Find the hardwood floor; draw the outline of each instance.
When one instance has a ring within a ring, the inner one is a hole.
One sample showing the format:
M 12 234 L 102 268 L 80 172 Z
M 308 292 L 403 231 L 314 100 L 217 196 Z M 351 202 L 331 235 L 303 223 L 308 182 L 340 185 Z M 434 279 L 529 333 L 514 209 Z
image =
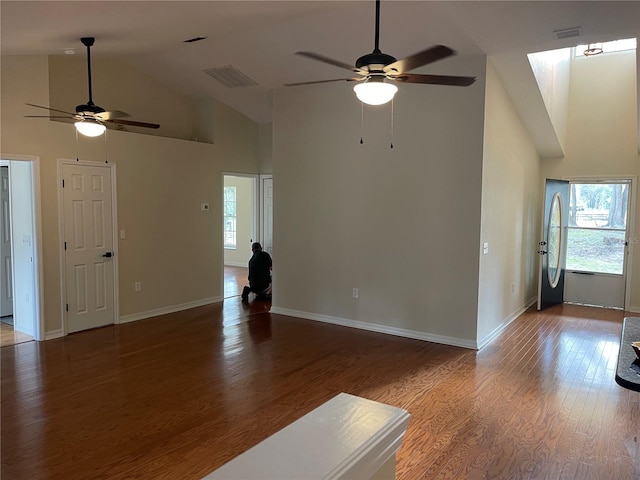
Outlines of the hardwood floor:
M 24 334 L 20 332 L 15 331 L 12 324 L 8 324 L 0 321 L 0 347 L 8 346 L 35 340 L 32 336 Z
M 228 298 L 241 295 L 243 287 L 248 284 L 248 267 L 224 266 L 224 298 Z
M 507 327 L 500 337 L 479 352 L 271 314 L 268 302 L 241 303 L 236 297 L 222 303 L 131 323 L 83 332 L 44 342 L 32 342 L 1 348 L 1 479 L 198 479 L 342 391 L 407 409 L 411 415 L 409 429 L 398 454 L 397 479 L 640 479 L 640 393 L 620 388 L 614 379 L 623 312 L 566 305 L 540 312 L 528 311 Z

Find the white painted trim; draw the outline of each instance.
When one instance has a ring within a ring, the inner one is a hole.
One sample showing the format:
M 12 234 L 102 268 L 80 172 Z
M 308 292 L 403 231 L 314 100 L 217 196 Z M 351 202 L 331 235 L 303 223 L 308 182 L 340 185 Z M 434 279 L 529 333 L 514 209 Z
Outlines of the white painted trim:
M 50 340 L 58 338 L 64 337 L 65 335 L 62 329 L 57 329 L 55 330 L 49 331 L 45 333 L 44 340 Z
M 269 179 L 273 180 L 273 174 L 259 174 L 258 199 L 258 207 L 260 222 L 260 241 L 263 242 L 264 240 L 264 207 L 263 203 L 264 193 L 264 180 Z
M 231 262 L 225 262 L 224 266 L 228 266 L 241 267 L 247 268 L 247 263 Z
M 18 154 L 0 153 L 0 157 L 3 161 L 1 165 L 10 166 L 12 161 L 27 161 L 31 162 L 32 187 L 33 215 L 34 246 L 33 250 L 35 258 L 33 260 L 35 266 L 34 271 L 35 278 L 33 295 L 35 304 L 34 309 L 36 316 L 33 327 L 35 341 L 41 341 L 45 339 L 44 322 L 44 282 L 42 236 L 41 206 L 40 163 L 40 156 Z
M 504 330 L 508 326 L 530 307 L 537 302 L 537 298 L 533 297 L 527 301 L 524 305 L 517 309 L 513 314 L 508 317 L 497 327 L 491 332 L 477 342 L 477 346 L 478 350 L 482 348 L 495 340 Z
M 78 165 L 92 167 L 104 167 L 109 169 L 111 183 L 112 209 L 112 243 L 114 256 L 113 261 L 114 314 L 113 319 L 114 324 L 119 324 L 119 283 L 118 252 L 119 242 L 118 231 L 117 208 L 116 164 L 113 163 L 66 159 L 57 159 L 57 178 L 58 212 L 59 250 L 60 272 L 61 316 L 63 336 L 67 334 L 66 287 L 66 272 L 64 242 L 64 204 L 62 184 L 62 173 L 63 165 Z
M 382 478 L 377 473 L 391 474 L 383 478 L 394 478 L 394 468 L 387 468 L 390 462 L 394 464 L 395 455 L 401 444 L 409 423 L 410 414 L 404 409 L 341 392 L 333 398 L 228 462 L 202 479 L 208 480 L 237 479 L 249 480 L 268 479 L 361 479 Z M 273 458 L 281 458 L 288 456 L 286 461 L 274 462 Z M 332 448 L 325 448 L 329 442 Z
M 629 311 L 633 313 L 640 313 L 640 306 L 632 306 L 626 311 Z
M 120 317 L 118 323 L 120 324 L 132 322 L 165 314 L 173 313 L 189 309 L 222 302 L 225 299 L 222 297 L 212 297 L 185 303 L 146 311 L 123 316 Z
M 471 349 L 477 349 L 476 342 L 471 340 L 445 336 L 383 325 L 347 319 L 282 308 L 272 306 L 270 313 L 278 314 L 322 322 L 341 326 L 354 328 L 408 338 Z

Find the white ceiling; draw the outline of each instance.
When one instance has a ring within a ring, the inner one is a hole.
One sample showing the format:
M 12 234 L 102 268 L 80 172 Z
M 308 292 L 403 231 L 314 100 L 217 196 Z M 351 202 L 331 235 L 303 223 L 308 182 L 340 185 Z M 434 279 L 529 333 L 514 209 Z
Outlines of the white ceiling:
M 313 51 L 352 65 L 359 56 L 373 51 L 375 8 L 373 0 L 351 1 L 125 1 L 1 1 L 0 5 L 1 24 L 0 43 L 2 55 L 64 55 L 64 50 L 71 48 L 83 56 L 85 51 L 79 39 L 84 36 L 97 37 L 91 55 L 119 58 L 180 92 L 196 99 L 214 97 L 260 123 L 271 121 L 271 91 L 286 83 L 347 77 L 348 71 L 293 55 L 297 50 Z M 529 99 L 540 98 L 532 92 L 536 82 L 531 81 L 525 54 L 593 42 L 638 36 L 640 25 L 640 1 L 510 1 L 483 2 L 381 0 L 380 48 L 383 52 L 401 58 L 436 44 L 448 45 L 460 54 L 484 54 L 489 55 L 521 114 Z M 232 65 L 259 84 L 251 87 L 227 88 L 202 72 L 207 68 Z M 556 41 L 553 31 L 580 26 L 583 36 Z M 416 70 L 420 73 L 448 74 L 446 59 Z M 195 44 L 182 41 L 201 35 L 208 38 Z M 472 71 L 457 74 L 474 76 Z

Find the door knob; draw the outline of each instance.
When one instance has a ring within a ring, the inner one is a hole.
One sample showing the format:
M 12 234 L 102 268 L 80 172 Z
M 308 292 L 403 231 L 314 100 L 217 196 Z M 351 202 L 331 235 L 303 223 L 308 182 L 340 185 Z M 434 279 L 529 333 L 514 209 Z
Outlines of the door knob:
M 111 258 L 113 256 L 113 252 L 106 252 L 106 253 L 102 255 L 102 257 L 109 258 Z

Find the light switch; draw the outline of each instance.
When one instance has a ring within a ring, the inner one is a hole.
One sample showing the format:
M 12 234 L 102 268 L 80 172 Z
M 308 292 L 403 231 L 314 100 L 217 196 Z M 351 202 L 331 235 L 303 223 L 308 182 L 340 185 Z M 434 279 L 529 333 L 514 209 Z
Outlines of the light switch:
M 489 246 L 488 242 L 484 242 L 483 245 L 483 254 L 487 254 L 489 250 Z
M 121 230 L 120 231 L 120 239 L 124 240 L 126 236 L 125 234 L 125 230 L 123 229 Z
M 209 204 L 207 203 L 202 203 L 201 206 L 201 211 L 208 211 L 209 209 Z

